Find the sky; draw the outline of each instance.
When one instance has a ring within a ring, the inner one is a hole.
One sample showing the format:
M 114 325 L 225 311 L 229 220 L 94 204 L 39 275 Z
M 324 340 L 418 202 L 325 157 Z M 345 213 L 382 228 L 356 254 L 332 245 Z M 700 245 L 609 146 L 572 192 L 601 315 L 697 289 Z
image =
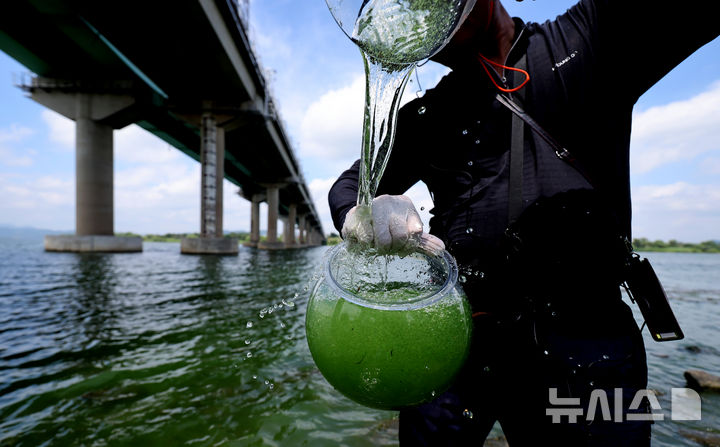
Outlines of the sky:
M 254 49 L 264 69 L 287 132 L 303 168 L 326 234 L 333 232 L 327 201 L 327 192 L 338 175 L 359 157 L 364 87 L 363 68 L 360 53 L 336 25 L 323 0 L 250 0 L 250 34 Z M 631 146 L 631 172 L 633 207 L 633 236 L 693 242 L 720 238 L 720 39 L 715 40 L 691 56 L 640 98 L 635 108 Z M 28 70 L 0 51 L 0 225 L 26 226 L 72 232 L 75 226 L 74 145 L 74 123 L 32 101 L 15 85 L 30 74 Z M 135 125 L 115 131 L 115 232 L 132 231 L 140 234 L 200 231 L 200 164 Z M 510 13 L 526 20 L 541 22 L 565 12 L 576 0 L 503 2 Z M 236 194 L 237 188 L 226 181 L 224 191 L 225 231 L 248 231 L 250 224 L 250 204 Z M 437 83 L 447 70 L 429 62 L 418 69 L 406 91 L 406 101 Z M 425 187 L 419 183 L 408 192 L 427 224 L 432 203 Z M 261 228 L 266 228 L 265 205 L 261 205 Z

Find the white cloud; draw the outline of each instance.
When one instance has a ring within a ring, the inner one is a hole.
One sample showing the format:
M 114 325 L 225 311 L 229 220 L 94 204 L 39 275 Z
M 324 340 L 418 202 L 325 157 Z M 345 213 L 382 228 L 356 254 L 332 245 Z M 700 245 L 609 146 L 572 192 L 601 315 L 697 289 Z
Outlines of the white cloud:
M 75 144 L 75 126 L 73 121 L 49 109 L 46 109 L 42 111 L 41 117 L 48 127 L 50 141 L 60 144 L 61 147 L 67 150 L 74 150 Z
M 645 173 L 666 164 L 684 160 L 691 160 L 702 154 L 720 149 L 720 82 L 716 82 L 707 91 L 687 100 L 675 102 L 665 105 L 651 108 L 634 116 L 631 146 L 631 162 L 633 173 Z
M 20 226 L 38 227 L 59 230 L 71 230 L 74 226 L 75 213 L 74 208 L 75 199 L 74 180 L 67 176 L 60 177 L 52 176 L 31 177 L 10 175 L 0 175 L 0 197 L 4 197 L 0 202 L 0 216 L 2 216 L 2 222 Z
M 702 172 L 707 174 L 714 175 L 720 175 L 720 157 L 710 157 L 703 160 L 700 164 Z
M 646 237 L 652 239 L 674 239 L 691 242 L 695 242 L 713 239 L 720 239 L 720 185 L 695 185 L 684 182 L 678 182 L 673 184 L 661 185 L 647 185 L 633 188 L 633 232 L 636 237 Z
M 181 152 L 149 132 L 136 125 L 132 125 L 114 132 L 115 152 L 116 160 L 134 163 L 162 164 L 185 157 Z
M 336 180 L 336 177 L 322 179 L 318 178 L 314 179 L 309 183 L 308 187 L 317 211 L 320 217 L 323 230 L 326 234 L 337 232 L 333 224 L 328 202 L 328 194 L 330 189 Z
M 11 167 L 24 167 L 31 166 L 34 162 L 32 156 L 36 154 L 36 150 L 19 148 L 15 145 L 21 142 L 34 133 L 32 129 L 15 124 L 11 124 L 8 128 L 0 129 L 0 164 Z
M 18 155 L 17 152 L 19 151 L 6 147 L 0 146 L 0 163 L 7 166 L 12 167 L 24 167 L 31 166 L 34 162 L 31 156 L 36 154 L 36 151 L 32 150 L 24 151 L 29 155 Z
M 353 160 L 357 158 L 360 152 L 363 112 L 365 82 L 363 77 L 358 76 L 347 86 L 327 92 L 310 105 L 302 121 L 300 133 L 300 152 L 303 157 L 320 157 L 324 160 L 336 161 L 341 160 Z
M 11 142 L 16 142 L 20 141 L 33 134 L 34 132 L 33 130 L 27 127 L 21 126 L 16 124 L 12 124 L 6 129 L 0 129 L 0 144 Z

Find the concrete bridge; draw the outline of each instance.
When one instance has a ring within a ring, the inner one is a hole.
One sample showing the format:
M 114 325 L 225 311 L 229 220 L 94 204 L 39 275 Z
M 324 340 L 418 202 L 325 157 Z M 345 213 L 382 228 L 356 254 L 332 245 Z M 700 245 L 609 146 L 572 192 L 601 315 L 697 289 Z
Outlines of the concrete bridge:
M 135 123 L 202 163 L 201 187 L 200 239 L 184 239 L 181 250 L 187 253 L 237 253 L 238 242 L 223 237 L 222 178 L 238 186 L 241 195 L 252 202 L 250 245 L 270 249 L 324 243 L 323 230 L 298 162 L 282 126 L 261 69 L 251 49 L 245 20 L 247 3 L 236 0 L 128 0 L 118 3 L 89 0 L 15 0 L 5 3 L 0 18 L 0 48 L 35 74 L 21 85 L 34 100 L 76 122 L 76 236 L 46 237 L 46 251 L 140 251 L 143 245 L 140 239 L 114 237 L 113 176 L 113 131 Z M 259 203 L 268 203 L 267 241 L 259 241 Z M 284 239 L 279 243 L 277 220 L 286 221 Z

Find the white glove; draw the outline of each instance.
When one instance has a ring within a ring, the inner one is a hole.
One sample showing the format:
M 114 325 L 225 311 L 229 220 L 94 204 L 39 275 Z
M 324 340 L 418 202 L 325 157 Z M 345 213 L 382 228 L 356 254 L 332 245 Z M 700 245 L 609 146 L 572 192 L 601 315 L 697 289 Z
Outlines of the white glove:
M 367 207 L 354 207 L 347 213 L 342 232 L 343 237 L 348 243 L 368 247 L 374 247 L 380 253 L 391 253 L 406 254 L 420 249 L 433 255 L 440 255 L 445 248 L 444 243 L 438 238 L 427 233 L 423 233 L 423 225 L 419 215 L 411 200 L 407 197 L 402 195 L 395 196 L 383 195 L 374 199 L 372 205 L 372 211 Z

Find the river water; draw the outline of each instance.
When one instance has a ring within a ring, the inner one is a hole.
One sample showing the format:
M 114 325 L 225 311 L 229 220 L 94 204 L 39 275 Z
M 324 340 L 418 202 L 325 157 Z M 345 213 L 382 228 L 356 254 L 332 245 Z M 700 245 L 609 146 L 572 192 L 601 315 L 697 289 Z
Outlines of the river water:
M 322 247 L 274 253 L 241 248 L 239 257 L 181 256 L 178 243 L 145 243 L 143 254 L 73 254 L 45 253 L 38 239 L 0 239 L 0 446 L 79 445 L 377 446 L 397 444 L 396 413 L 366 409 L 337 394 L 315 369 L 304 338 L 304 316 L 308 285 L 326 250 Z M 720 374 L 720 255 L 651 254 L 653 262 L 670 295 L 687 338 L 681 342 L 655 343 L 646 337 L 650 370 L 650 387 L 659 391 L 665 419 L 654 424 L 655 446 L 697 446 L 681 433 L 720 432 L 720 396 L 703 393 L 703 419 L 695 422 L 670 421 L 670 388 L 684 386 L 683 371 L 692 367 Z

